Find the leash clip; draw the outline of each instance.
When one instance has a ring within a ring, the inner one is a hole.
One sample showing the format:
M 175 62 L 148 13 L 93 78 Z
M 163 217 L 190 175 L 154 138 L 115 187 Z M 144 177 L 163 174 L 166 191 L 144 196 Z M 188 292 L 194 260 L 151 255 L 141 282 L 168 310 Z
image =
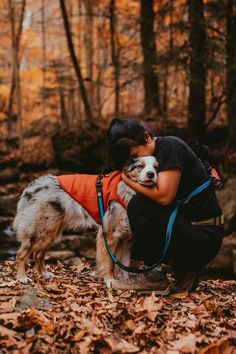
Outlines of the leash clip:
M 97 193 L 100 197 L 100 195 L 102 192 L 102 188 L 103 184 L 102 182 L 103 174 L 101 173 L 97 178 L 96 183 L 96 187 Z

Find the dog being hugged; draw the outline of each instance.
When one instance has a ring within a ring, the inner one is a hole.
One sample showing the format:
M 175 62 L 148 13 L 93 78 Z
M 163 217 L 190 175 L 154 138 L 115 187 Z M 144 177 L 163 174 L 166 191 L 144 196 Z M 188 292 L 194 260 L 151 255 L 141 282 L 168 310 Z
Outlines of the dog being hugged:
M 46 251 L 53 243 L 59 239 L 64 230 L 73 230 L 77 232 L 92 229 L 97 229 L 96 260 L 97 271 L 104 279 L 108 288 L 115 276 L 115 266 L 106 249 L 103 236 L 97 198 L 96 183 L 98 175 L 79 174 L 59 176 L 46 175 L 34 180 L 24 189 L 17 206 L 17 212 L 13 224 L 18 240 L 21 244 L 16 256 L 17 266 L 17 279 L 25 284 L 30 280 L 26 274 L 27 264 L 29 257 L 33 257 L 38 274 L 46 278 L 52 278 L 54 274 L 45 270 L 44 260 Z M 129 267 L 131 252 L 131 233 L 126 208 L 135 192 L 123 182 L 121 171 L 116 171 L 102 178 L 102 191 L 105 210 L 104 220 L 104 230 L 107 236 L 107 241 L 112 253 L 125 265 Z M 156 184 L 158 164 L 154 156 L 146 156 L 128 160 L 123 171 L 129 178 L 143 185 L 151 185 Z

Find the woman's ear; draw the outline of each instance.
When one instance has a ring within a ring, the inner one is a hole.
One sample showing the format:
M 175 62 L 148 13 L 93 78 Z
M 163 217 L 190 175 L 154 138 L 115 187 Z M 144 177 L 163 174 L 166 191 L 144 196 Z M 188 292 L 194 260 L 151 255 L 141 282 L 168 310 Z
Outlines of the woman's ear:
M 152 137 L 150 135 L 146 130 L 144 133 L 144 136 L 146 143 L 150 143 L 152 141 Z

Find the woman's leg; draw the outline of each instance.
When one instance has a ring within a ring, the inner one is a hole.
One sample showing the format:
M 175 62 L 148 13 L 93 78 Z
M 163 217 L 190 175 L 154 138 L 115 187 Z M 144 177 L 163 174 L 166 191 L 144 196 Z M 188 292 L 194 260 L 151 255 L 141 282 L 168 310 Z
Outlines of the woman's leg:
M 201 268 L 213 259 L 220 249 L 223 235 L 223 227 L 219 226 L 194 226 L 182 215 L 180 210 L 177 215 L 173 228 L 171 241 L 165 261 L 168 263 L 168 259 L 171 259 L 171 263 L 177 279 L 183 286 L 186 290 L 192 290 L 196 284 L 197 276 Z M 141 195 L 136 195 L 130 202 L 128 208 L 128 214 L 133 238 L 134 250 L 140 257 L 146 265 L 152 265 L 158 262 L 162 254 L 168 221 L 174 206 L 164 207 Z
M 210 262 L 217 254 L 221 246 L 222 240 L 224 233 L 223 226 L 201 226 L 193 225 L 180 214 L 176 219 L 173 229 L 173 233 L 169 253 L 171 256 L 179 266 L 191 266 L 199 268 L 204 266 Z
M 166 207 L 162 206 L 146 197 L 141 195 L 136 195 L 131 200 L 128 206 L 128 215 L 132 233 L 134 248 L 135 252 L 139 254 L 146 265 L 151 265 L 157 262 L 160 258 L 163 251 L 167 226 L 171 213 L 174 209 L 173 205 Z M 221 245 L 223 234 L 223 227 L 219 226 L 196 226 L 191 224 L 179 211 L 174 222 L 171 240 L 169 248 L 168 255 L 175 260 L 175 263 L 182 264 L 188 266 L 192 265 L 198 267 L 206 264 L 212 260 L 218 252 Z
M 132 233 L 133 250 L 134 258 L 138 258 L 143 260 L 145 264 L 149 266 L 155 264 L 161 257 L 164 247 L 166 230 L 169 218 L 174 207 L 164 207 L 148 198 L 140 194 L 136 194 L 131 200 L 128 206 L 128 216 Z
M 128 208 L 128 214 L 133 235 L 132 241 L 141 259 L 143 259 L 146 265 L 153 265 L 157 260 L 158 255 L 162 255 L 162 250 L 164 243 L 162 232 L 156 232 L 154 227 L 160 227 L 161 223 L 161 215 L 163 212 L 163 216 L 167 221 L 169 216 L 165 214 L 167 209 L 161 207 L 162 211 L 158 213 L 159 208 L 158 204 L 143 196 L 137 194 L 130 202 Z M 165 273 L 155 270 L 139 274 L 138 274 L 126 280 L 120 281 L 113 280 L 112 287 L 116 289 L 124 289 L 122 290 L 130 289 L 137 290 L 141 292 L 153 291 L 159 295 L 167 295 L 169 292 L 169 287 L 170 283 Z M 165 226 L 163 222 L 163 230 Z M 157 214 L 158 216 L 158 222 L 157 219 Z

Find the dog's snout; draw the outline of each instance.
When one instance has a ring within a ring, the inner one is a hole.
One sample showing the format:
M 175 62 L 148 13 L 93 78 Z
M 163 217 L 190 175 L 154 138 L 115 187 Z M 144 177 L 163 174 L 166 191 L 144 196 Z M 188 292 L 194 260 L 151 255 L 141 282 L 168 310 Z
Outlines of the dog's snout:
M 155 176 L 153 175 L 155 175 L 153 171 L 147 171 L 147 173 L 146 173 L 148 178 L 151 179 Z

